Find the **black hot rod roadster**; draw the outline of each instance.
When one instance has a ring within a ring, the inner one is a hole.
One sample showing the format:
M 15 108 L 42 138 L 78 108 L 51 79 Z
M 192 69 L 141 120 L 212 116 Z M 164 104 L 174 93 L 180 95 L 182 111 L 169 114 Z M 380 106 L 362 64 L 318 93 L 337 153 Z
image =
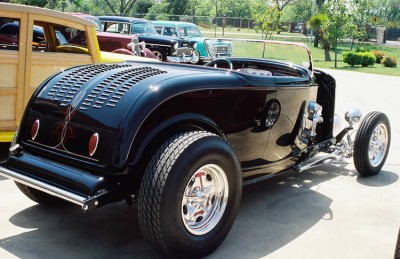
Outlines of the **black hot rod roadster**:
M 353 157 L 356 169 L 363 176 L 374 175 L 380 171 L 386 159 L 390 144 L 390 125 L 385 113 L 371 112 L 361 121 L 361 112 L 356 108 L 344 114 L 349 126 L 338 130 L 335 112 L 335 80 L 329 75 L 313 68 L 310 52 L 304 45 L 298 44 L 246 40 L 235 43 L 235 50 L 244 52 L 225 59 L 216 58 L 204 66 L 144 62 L 91 65 L 74 67 L 54 75 L 41 84 L 30 100 L 10 150 L 10 157 L 0 168 L 0 175 L 13 179 L 24 194 L 38 203 L 51 206 L 60 205 L 67 201 L 77 204 L 86 212 L 109 203 L 124 200 L 129 204 L 137 201 L 140 227 L 145 237 L 156 248 L 169 257 L 203 257 L 216 249 L 227 235 L 234 221 L 240 202 L 242 185 L 263 180 L 289 169 L 304 170 L 330 159 L 340 159 Z M 278 60 L 282 53 L 291 58 L 294 63 Z M 324 152 L 325 156 L 314 156 Z M 253 56 L 242 58 L 246 54 Z

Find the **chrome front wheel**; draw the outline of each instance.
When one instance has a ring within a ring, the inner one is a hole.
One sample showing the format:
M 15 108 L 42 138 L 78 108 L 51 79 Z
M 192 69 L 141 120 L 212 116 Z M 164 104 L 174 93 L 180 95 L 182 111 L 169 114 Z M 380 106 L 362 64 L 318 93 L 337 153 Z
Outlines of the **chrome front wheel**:
M 388 143 L 388 130 L 385 124 L 382 123 L 377 126 L 374 129 L 369 143 L 369 147 L 368 151 L 369 155 L 369 160 L 372 166 L 378 166 L 382 161 L 385 157 L 387 151 Z
M 354 164 L 359 174 L 363 176 L 370 176 L 378 173 L 382 168 L 386 160 L 389 151 L 391 138 L 391 129 L 389 121 L 386 115 L 380 112 L 371 112 L 365 117 L 360 126 L 357 133 L 354 144 Z

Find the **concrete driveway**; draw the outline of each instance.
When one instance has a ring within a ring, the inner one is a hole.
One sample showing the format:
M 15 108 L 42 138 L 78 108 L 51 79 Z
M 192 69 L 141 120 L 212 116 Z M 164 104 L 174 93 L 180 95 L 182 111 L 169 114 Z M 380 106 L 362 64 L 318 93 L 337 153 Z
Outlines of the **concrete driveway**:
M 400 106 L 398 102 L 400 91 L 399 77 L 394 77 L 336 71 L 329 71 L 337 80 L 337 111 L 343 114 L 348 108 L 357 107 L 365 113 L 375 110 L 384 111 L 390 118 L 392 129 L 392 144 L 387 163 L 379 175 L 367 178 L 359 178 L 351 161 L 326 165 L 300 173 L 291 171 L 272 179 L 250 186 L 244 187 L 242 201 L 239 213 L 232 230 L 222 245 L 209 258 L 365 258 L 393 258 L 394 249 L 400 224 Z M 135 206 L 129 207 L 122 202 L 110 205 L 90 213 L 83 214 L 77 206 L 72 205 L 59 209 L 48 209 L 37 205 L 24 196 L 10 180 L 0 177 L 0 258 L 158 258 L 159 256 L 146 242 L 140 234 Z

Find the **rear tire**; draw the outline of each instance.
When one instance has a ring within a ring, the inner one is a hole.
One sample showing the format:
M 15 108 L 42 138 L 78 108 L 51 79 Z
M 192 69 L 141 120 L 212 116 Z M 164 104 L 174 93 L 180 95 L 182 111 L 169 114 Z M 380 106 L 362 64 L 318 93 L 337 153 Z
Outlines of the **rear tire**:
M 20 183 L 19 182 L 15 182 L 15 183 L 22 193 L 29 198 L 35 202 L 42 205 L 50 207 L 54 207 L 63 205 L 67 204 L 67 202 L 61 199 L 43 192 L 33 188 Z
M 386 115 L 380 112 L 371 112 L 365 117 L 360 126 L 357 133 L 354 144 L 354 164 L 359 174 L 363 176 L 371 176 L 380 172 L 386 160 L 389 151 L 391 138 L 391 130 L 389 121 Z
M 223 241 L 228 234 L 233 224 L 240 203 L 242 184 L 240 164 L 230 144 L 221 138 L 211 133 L 202 131 L 196 131 L 178 134 L 167 141 L 160 147 L 151 160 L 146 170 L 139 193 L 138 205 L 139 221 L 142 232 L 146 239 L 158 250 L 170 257 L 201 258 L 213 252 Z

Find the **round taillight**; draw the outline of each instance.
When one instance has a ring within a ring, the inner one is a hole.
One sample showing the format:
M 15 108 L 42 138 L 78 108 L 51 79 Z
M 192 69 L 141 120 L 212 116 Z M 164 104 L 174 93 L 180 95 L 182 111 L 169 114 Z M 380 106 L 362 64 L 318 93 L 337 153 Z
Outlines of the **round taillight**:
M 40 122 L 37 118 L 33 124 L 31 130 L 31 136 L 32 140 L 36 140 L 35 139 L 37 136 L 39 130 L 40 124 Z
M 96 152 L 98 144 L 99 138 L 99 137 L 98 133 L 94 133 L 91 137 L 89 141 L 89 155 L 92 156 Z

